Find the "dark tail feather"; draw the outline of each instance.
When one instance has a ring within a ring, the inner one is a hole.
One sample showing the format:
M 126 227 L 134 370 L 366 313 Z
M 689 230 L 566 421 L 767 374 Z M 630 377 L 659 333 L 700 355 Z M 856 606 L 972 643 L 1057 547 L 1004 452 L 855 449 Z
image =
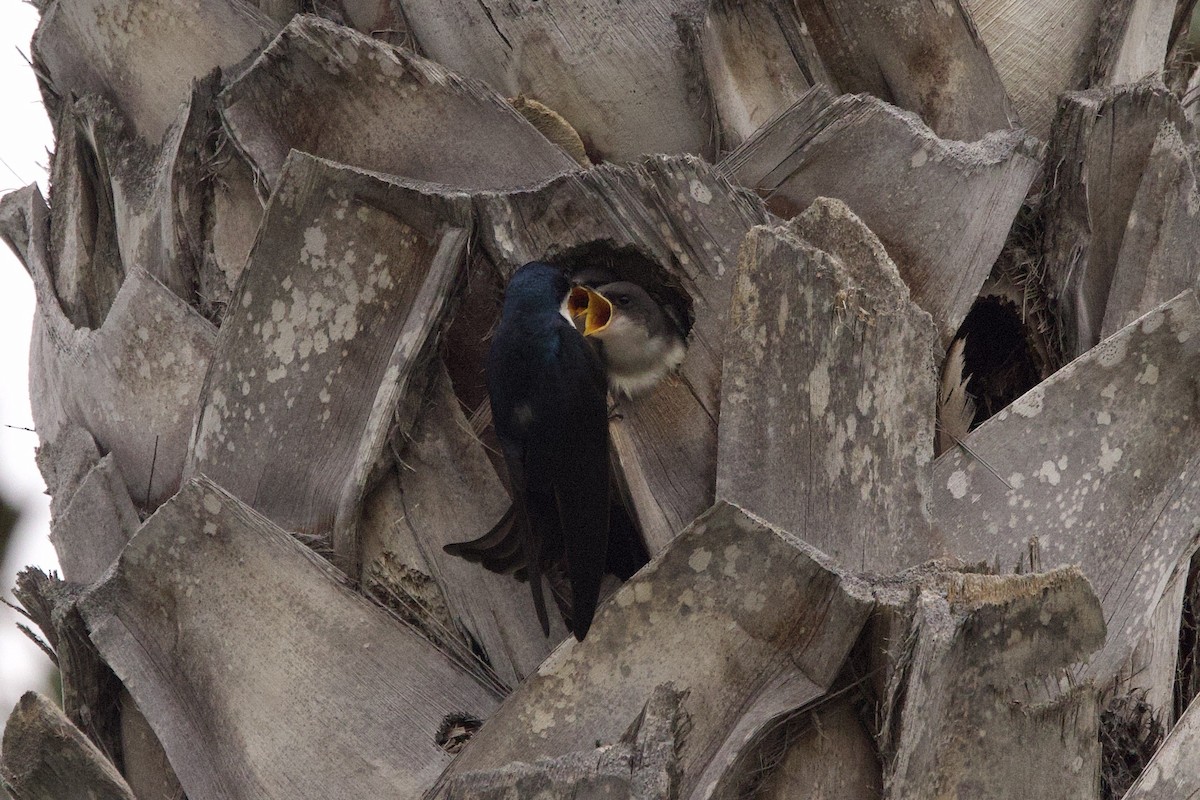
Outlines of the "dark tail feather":
M 524 566 L 520 532 L 515 524 L 515 506 L 511 504 L 499 521 L 484 535 L 474 540 L 447 544 L 442 548 L 445 552 L 473 563 L 479 563 L 490 571 L 502 574 L 511 574 Z

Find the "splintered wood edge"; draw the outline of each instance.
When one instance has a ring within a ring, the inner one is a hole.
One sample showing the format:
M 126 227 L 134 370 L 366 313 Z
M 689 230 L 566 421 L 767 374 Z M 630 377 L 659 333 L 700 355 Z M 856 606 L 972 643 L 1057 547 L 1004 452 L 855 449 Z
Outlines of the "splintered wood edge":
M 947 599 L 951 604 L 972 607 L 980 607 L 986 605 L 1003 605 L 1040 596 L 1050 592 L 1057 593 L 1078 592 L 1093 593 L 1090 583 L 1078 567 L 1073 565 L 1042 573 L 1023 575 L 992 575 L 976 573 L 952 573 L 947 590 Z
M 348 575 L 358 575 L 361 571 L 361 550 L 358 531 L 361 508 L 374 472 L 386 445 L 397 406 L 403 401 L 410 387 L 414 371 L 420 368 L 418 361 L 427 344 L 440 326 L 471 235 L 470 228 L 449 228 L 442 232 L 436 253 L 399 336 L 371 409 L 358 449 L 353 470 L 339 501 L 333 531 L 334 550 L 348 565 Z
M 29 691 L 22 696 L 8 719 L 3 739 L 3 752 L 0 758 L 0 775 L 22 797 L 48 797 L 72 783 L 77 793 L 71 797 L 88 797 L 97 800 L 135 800 L 134 794 L 115 766 L 101 752 L 65 715 L 54 703 L 36 692 Z

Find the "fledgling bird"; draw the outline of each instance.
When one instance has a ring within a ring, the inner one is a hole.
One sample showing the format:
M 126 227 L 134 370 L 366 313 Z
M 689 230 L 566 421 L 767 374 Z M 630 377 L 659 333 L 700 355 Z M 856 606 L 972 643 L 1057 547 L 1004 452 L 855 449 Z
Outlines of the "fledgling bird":
M 686 353 L 686 342 L 680 323 L 666 307 L 660 305 L 639 285 L 626 281 L 615 281 L 595 287 L 580 286 L 572 292 L 569 306 L 574 317 L 584 319 L 584 334 L 598 343 L 609 381 L 615 393 L 631 398 L 648 392 L 681 364 Z
M 510 479 L 514 517 L 536 613 L 545 635 L 550 633 L 541 576 L 553 571 L 562 558 L 570 587 L 570 628 L 577 640 L 585 638 L 594 614 L 605 569 L 609 532 L 608 412 L 604 369 L 599 357 L 572 323 L 566 302 L 572 287 L 561 269 L 534 261 L 518 269 L 507 286 L 500 322 L 484 365 L 494 424 Z M 473 546 L 477 552 L 489 537 L 501 537 L 502 522 L 481 540 L 445 547 L 450 552 L 467 557 Z

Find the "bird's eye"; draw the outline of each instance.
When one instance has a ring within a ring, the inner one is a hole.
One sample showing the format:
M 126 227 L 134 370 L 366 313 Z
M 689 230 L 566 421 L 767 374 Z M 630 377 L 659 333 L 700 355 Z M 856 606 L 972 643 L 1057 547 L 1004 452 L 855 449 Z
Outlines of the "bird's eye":
M 619 305 L 624 306 L 628 305 L 630 301 L 630 297 L 626 295 L 622 295 L 618 297 L 617 301 Z

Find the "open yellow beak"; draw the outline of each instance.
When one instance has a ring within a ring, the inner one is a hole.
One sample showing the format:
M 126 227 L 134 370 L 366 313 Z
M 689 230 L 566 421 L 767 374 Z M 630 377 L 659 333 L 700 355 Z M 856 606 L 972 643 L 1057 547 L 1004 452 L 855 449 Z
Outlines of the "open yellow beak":
M 584 318 L 583 335 L 590 336 L 603 332 L 608 326 L 612 318 L 613 307 L 610 301 L 602 295 L 589 288 L 581 286 L 577 286 L 572 288 L 568 301 L 568 307 L 573 319 Z

